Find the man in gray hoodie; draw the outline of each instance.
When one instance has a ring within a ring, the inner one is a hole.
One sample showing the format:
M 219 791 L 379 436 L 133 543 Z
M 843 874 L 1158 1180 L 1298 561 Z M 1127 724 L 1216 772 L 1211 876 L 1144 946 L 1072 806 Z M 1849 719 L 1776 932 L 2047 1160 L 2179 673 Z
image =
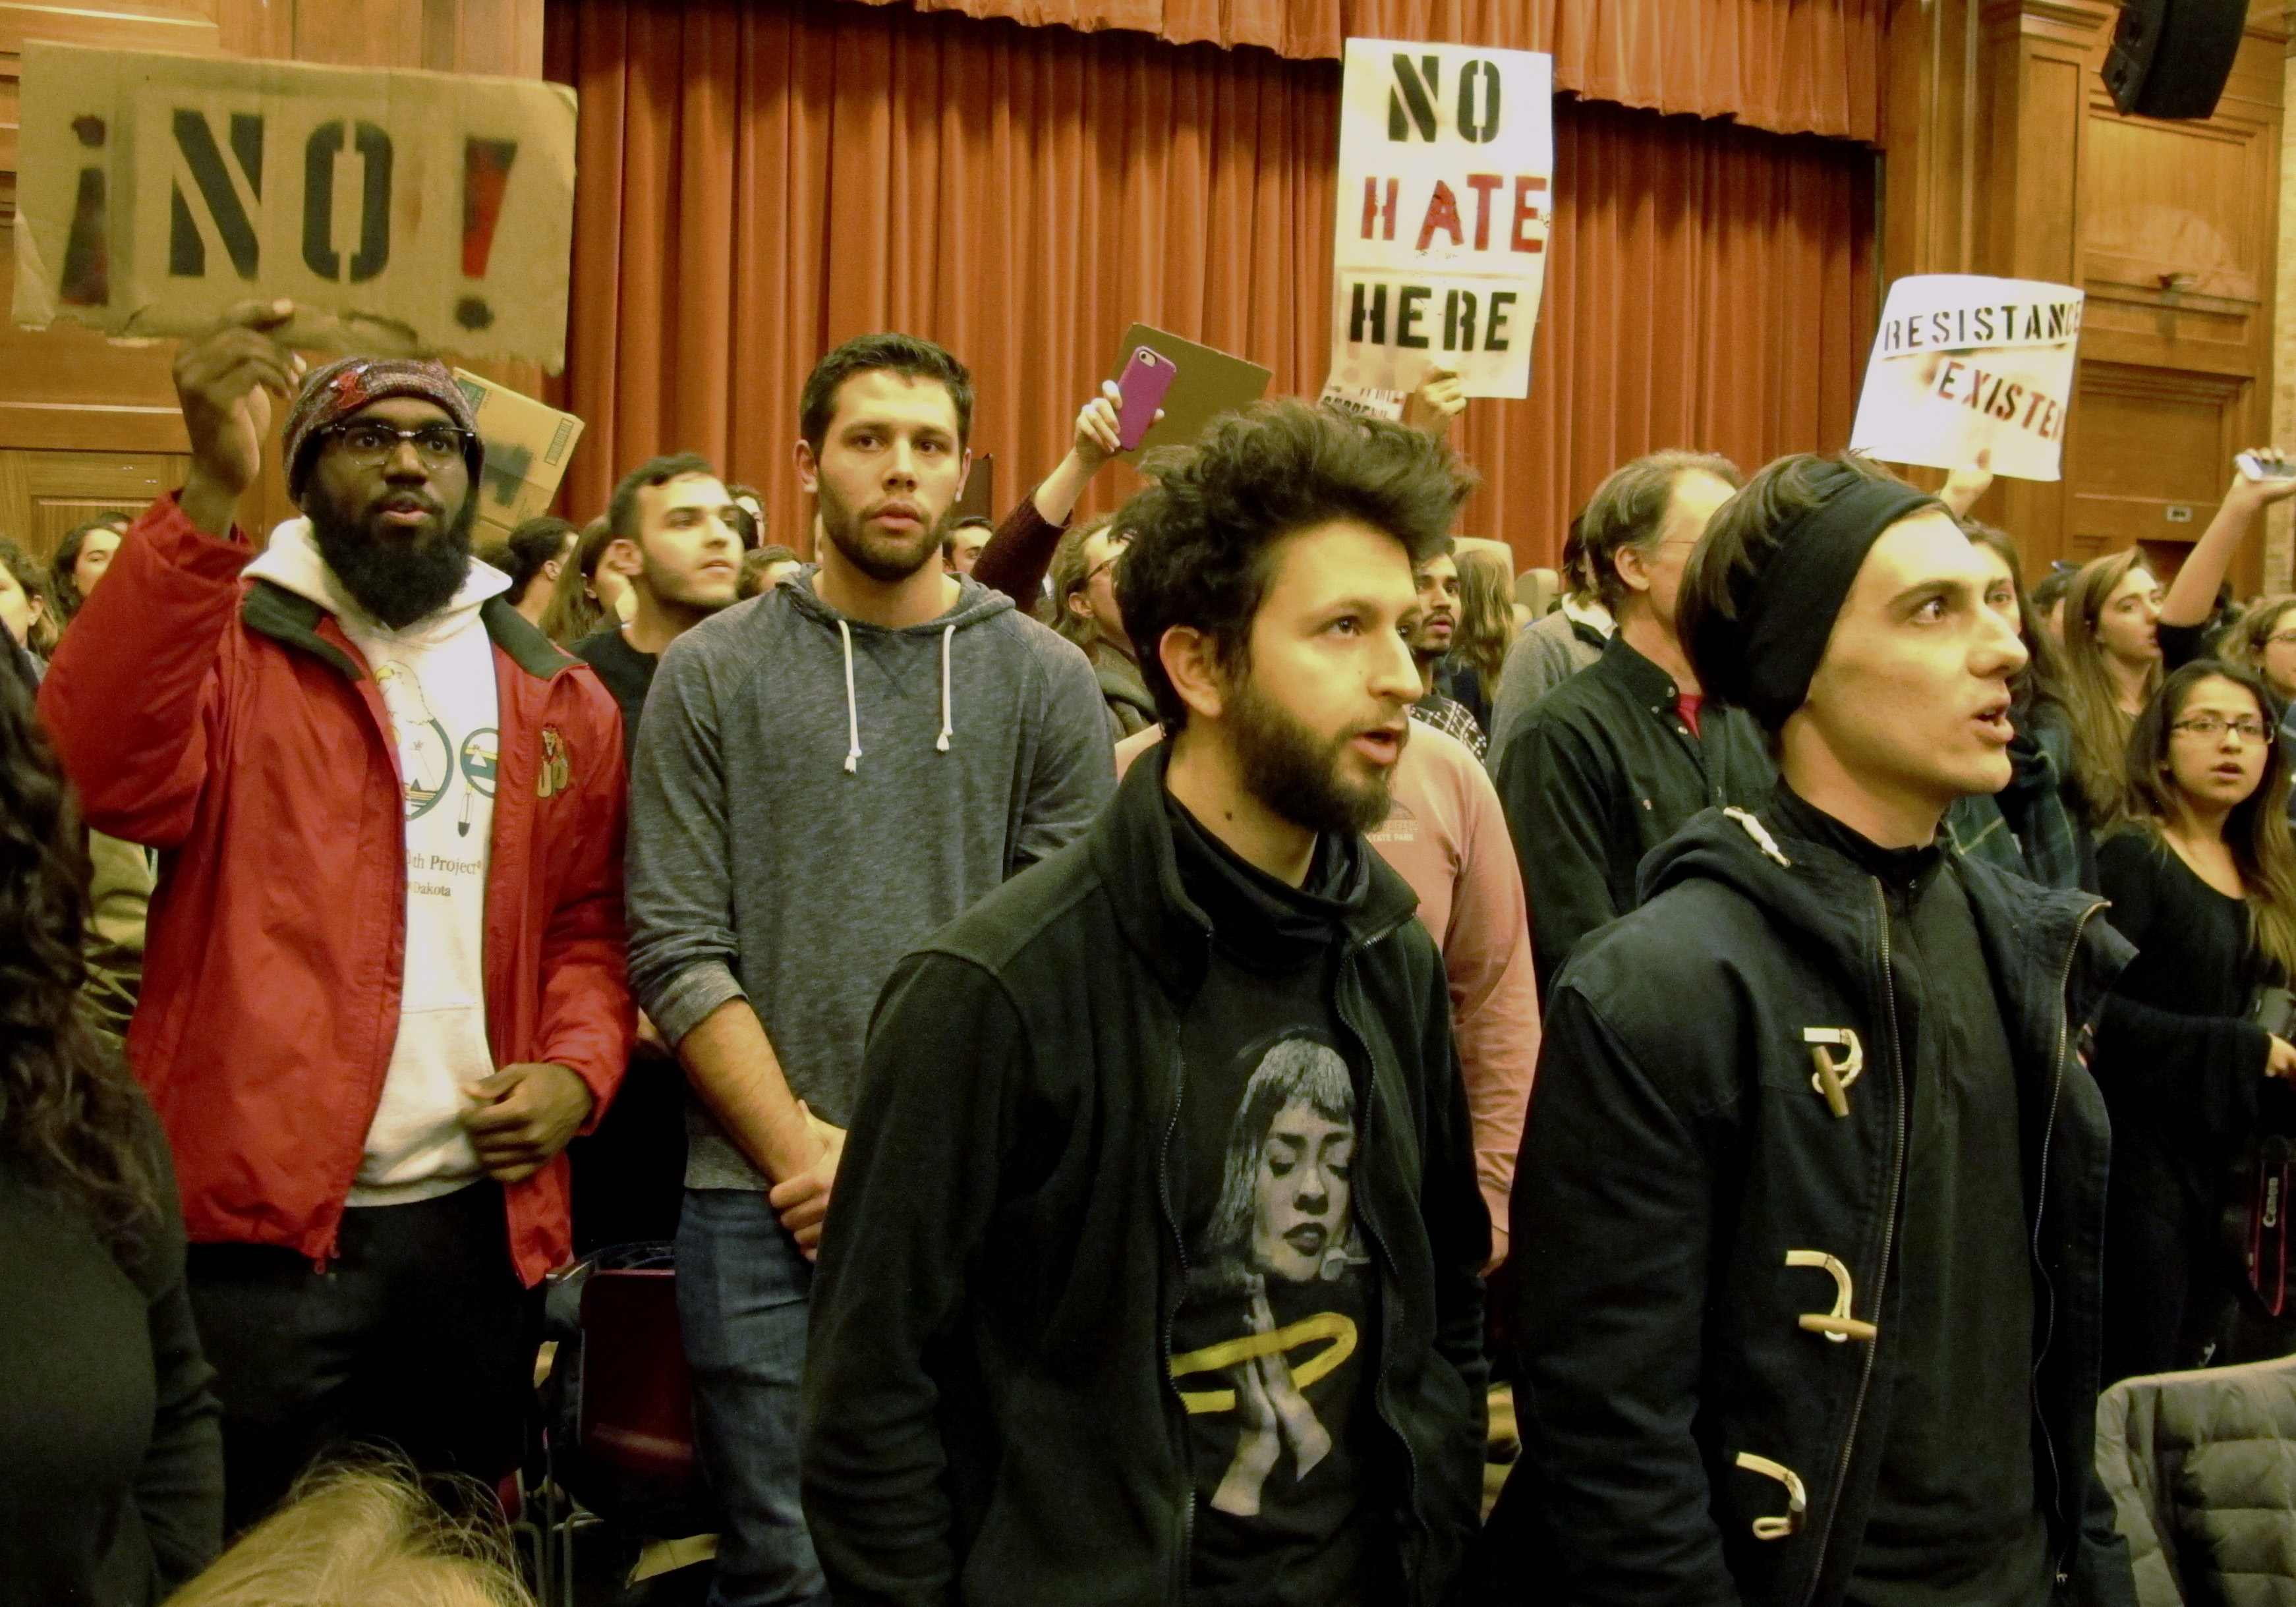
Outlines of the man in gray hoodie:
M 803 392 L 797 469 L 821 516 L 818 565 L 691 628 L 664 653 L 642 721 L 634 764 L 627 878 L 633 980 L 644 1007 L 678 1054 L 690 1083 L 687 1193 L 678 1235 L 679 1301 L 703 1463 L 726 1513 L 711 1607 L 821 1601 L 826 1594 L 799 1506 L 797 1421 L 813 1257 L 833 1183 L 873 1005 L 898 958 L 1015 873 L 1079 837 L 1114 789 L 1100 692 L 1085 656 L 997 593 L 940 570 L 939 544 L 969 465 L 970 374 L 951 355 L 924 340 L 883 333 L 848 341 L 817 364 Z

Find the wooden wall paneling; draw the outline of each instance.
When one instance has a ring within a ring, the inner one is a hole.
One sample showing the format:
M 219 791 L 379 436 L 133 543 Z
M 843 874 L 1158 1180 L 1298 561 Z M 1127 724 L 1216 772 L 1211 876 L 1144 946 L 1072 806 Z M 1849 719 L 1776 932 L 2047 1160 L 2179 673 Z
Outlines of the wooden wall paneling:
M 2108 37 L 2118 11 L 2108 0 L 1987 0 L 1980 19 L 1976 231 L 1973 272 L 2077 284 L 2079 184 L 2087 152 L 2084 78 L 2100 40 Z M 2013 531 L 2022 545 L 2027 572 L 2036 575 L 2064 551 L 2067 497 L 2064 482 L 2001 481 L 1975 512 Z M 2068 424 L 2068 443 L 2081 427 L 2078 406 Z
M 2231 452 L 2262 439 L 2278 294 L 2282 117 L 2291 0 L 2252 0 L 2249 29 L 2218 115 L 2200 124 L 2120 119 L 2104 92 L 2100 73 L 2118 12 L 2113 0 L 1892 0 L 1886 94 L 1883 275 L 1972 271 L 2083 285 L 2090 299 L 2062 482 L 2002 481 L 1975 511 L 2018 536 L 2034 571 L 2049 561 L 2141 539 L 2170 559 L 2204 525 L 2220 494 Z
M 544 7 L 531 0 L 423 0 L 423 66 L 437 70 L 533 78 L 543 77 Z
M 543 0 L 79 0 L 74 4 L 0 0 L 0 223 L 13 219 L 17 85 L 21 45 L 26 38 L 327 62 L 539 77 L 542 64 Z M 87 493 L 58 491 L 49 502 L 24 479 L 32 464 L 53 480 L 62 471 L 45 455 L 78 451 L 87 455 L 77 478 L 89 486 L 145 483 L 139 476 L 180 474 L 188 447 L 168 376 L 175 342 L 116 343 L 76 327 L 28 332 L 0 320 L 0 533 L 35 541 L 52 521 L 38 510 Z M 242 509 L 242 521 L 258 533 L 293 513 L 277 463 L 275 431 L 263 475 Z M 532 365 L 488 365 L 488 374 L 531 394 L 543 381 Z M 12 255 L 0 261 L 12 289 Z
M 328 4 L 319 0 L 293 0 L 293 57 L 299 61 L 357 66 L 404 67 L 422 65 L 423 0 L 357 0 L 349 4 Z
M 2135 545 L 2144 545 L 2170 574 L 2182 561 L 2182 550 L 2203 530 L 2218 508 L 2230 457 L 2244 445 L 2241 433 L 2242 399 L 2254 389 L 2246 375 L 2180 371 L 2165 367 L 2084 359 L 2079 367 L 2076 404 L 2083 427 L 2069 439 L 2066 462 L 2067 517 L 2064 557 L 2082 561 Z
M 1977 0 L 1898 0 L 1889 15 L 1883 113 L 1884 175 L 1881 198 L 1883 268 L 1887 276 L 1974 271 L 1978 180 L 1980 6 Z
M 2070 454 L 2068 543 L 2111 532 L 2114 546 L 2140 542 L 2171 570 L 2215 512 L 2234 452 L 2267 439 L 2276 299 L 2285 20 L 2276 1 L 2255 12 L 2215 115 L 2204 121 L 2163 121 L 2121 117 L 2102 83 L 2102 42 L 2087 78 L 2087 149 L 2080 189 L 2081 281 L 2089 296 L 2071 438 L 2095 429 L 2108 439 Z M 2233 578 L 2244 593 L 2261 584 L 2261 541 L 2243 549 Z
M 77 450 L 39 451 L 0 450 L 0 520 L 37 558 L 45 561 L 67 531 L 103 512 L 118 509 L 137 513 L 153 499 L 180 484 L 189 461 L 183 454 L 121 454 Z

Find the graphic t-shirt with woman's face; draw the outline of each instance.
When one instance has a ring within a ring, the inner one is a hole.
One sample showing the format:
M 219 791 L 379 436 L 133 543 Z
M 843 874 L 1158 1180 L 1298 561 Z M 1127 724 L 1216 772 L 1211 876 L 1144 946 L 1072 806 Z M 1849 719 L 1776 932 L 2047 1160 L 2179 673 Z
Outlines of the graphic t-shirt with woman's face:
M 1372 1488 L 1365 1441 L 1377 1433 L 1369 1387 L 1376 1364 L 1375 1275 L 1352 1204 L 1362 1080 L 1344 1053 L 1330 1001 L 1336 946 L 1259 934 L 1261 941 L 1236 942 L 1234 926 L 1252 913 L 1229 901 L 1241 892 L 1316 902 L 1241 865 L 1203 863 L 1218 846 L 1205 841 L 1182 849 L 1184 881 L 1215 874 L 1227 885 L 1201 898 L 1223 935 L 1182 1030 L 1185 1076 L 1177 1163 L 1189 1281 L 1174 1327 L 1170 1371 L 1188 1415 L 1197 1498 L 1191 1555 L 1191 1607 L 1354 1603 L 1385 1599 L 1394 1546 L 1390 1524 L 1362 1521 Z

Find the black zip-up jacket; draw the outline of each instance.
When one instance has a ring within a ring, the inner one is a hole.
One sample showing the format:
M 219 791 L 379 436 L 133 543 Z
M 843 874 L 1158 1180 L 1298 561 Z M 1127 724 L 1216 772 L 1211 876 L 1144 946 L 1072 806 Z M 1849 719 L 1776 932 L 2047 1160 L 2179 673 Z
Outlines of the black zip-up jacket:
M 1534 956 L 1542 990 L 1552 985 L 1578 944 L 1594 931 L 1636 906 L 1636 872 L 1644 857 L 1709 806 L 1760 808 L 1767 799 L 1776 776 L 1759 726 L 1743 711 L 1710 703 L 1702 711 L 1701 735 L 1693 735 L 1677 710 L 1677 686 L 1663 669 L 1632 648 L 1619 631 L 1605 643 L 1602 658 L 1546 694 L 1524 718 L 1496 767 L 1496 785 L 1518 856 L 1532 922 Z
M 1137 763 L 1088 836 L 992 893 L 897 968 L 879 1002 L 815 1283 L 803 1406 L 802 1476 L 807 1520 L 836 1603 L 1066 1607 L 1182 1603 L 1187 1591 L 1195 1496 L 1184 1406 L 1168 1374 L 1171 1326 L 1186 1277 L 1171 1155 L 1183 1086 L 1180 1027 L 1209 962 L 1210 924 L 1182 892 L 1161 794 L 1167 753 Z M 1374 1248 L 1381 1337 L 1371 1399 L 1384 1424 L 1406 1601 L 1431 1607 L 1456 1583 L 1478 1520 L 1485 1423 L 1480 1268 L 1488 1248 L 1441 963 L 1402 879 L 1370 855 L 1372 884 L 1336 968 L 1334 1010 L 1371 1070 L 1352 1177 L 1354 1211 Z
M 1738 810 L 1702 814 L 1644 867 L 1644 905 L 1586 946 L 1556 986 L 1512 1201 L 1518 1414 L 1524 1449 L 1488 1529 L 1473 1595 L 1480 1603 L 1658 1607 L 1834 1607 L 1849 1583 L 1875 1487 L 1896 1367 L 1893 1283 L 1883 1276 L 1899 1211 L 1907 1120 L 1882 885 L 1835 852 Z M 2034 1293 L 2033 1472 L 2062 1603 L 2134 1607 L 2128 1559 L 2092 1469 L 2108 1130 L 2102 1098 L 2075 1051 L 2130 952 L 2089 895 L 2044 890 L 1972 860 L 1957 864 L 2016 1067 Z M 1836 1117 L 1813 1054 L 1826 1054 L 1847 1112 Z

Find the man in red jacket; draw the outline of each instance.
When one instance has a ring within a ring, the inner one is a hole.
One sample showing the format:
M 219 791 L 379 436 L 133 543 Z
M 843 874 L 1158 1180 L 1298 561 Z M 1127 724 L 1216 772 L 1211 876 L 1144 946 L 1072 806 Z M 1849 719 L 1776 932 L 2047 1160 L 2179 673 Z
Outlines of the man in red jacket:
M 94 827 L 164 853 L 128 1055 L 168 1131 L 184 1205 L 193 1308 L 224 1405 L 229 1522 L 258 1517 L 315 1454 L 353 1439 L 396 1442 L 422 1464 L 494 1479 L 512 1464 L 534 1345 L 531 1287 L 570 1251 L 565 1142 L 597 1119 L 621 1074 L 635 1021 L 625 972 L 619 859 L 625 794 L 618 709 L 589 669 L 556 649 L 505 602 L 504 578 L 469 556 L 482 453 L 466 398 L 439 363 L 345 357 L 311 373 L 273 333 L 293 312 L 285 303 L 251 304 L 180 350 L 174 374 L 193 450 L 185 485 L 137 521 L 44 685 L 39 707 Z M 258 469 L 275 398 L 294 398 L 282 440 L 290 490 L 302 512 L 258 551 L 234 520 Z

